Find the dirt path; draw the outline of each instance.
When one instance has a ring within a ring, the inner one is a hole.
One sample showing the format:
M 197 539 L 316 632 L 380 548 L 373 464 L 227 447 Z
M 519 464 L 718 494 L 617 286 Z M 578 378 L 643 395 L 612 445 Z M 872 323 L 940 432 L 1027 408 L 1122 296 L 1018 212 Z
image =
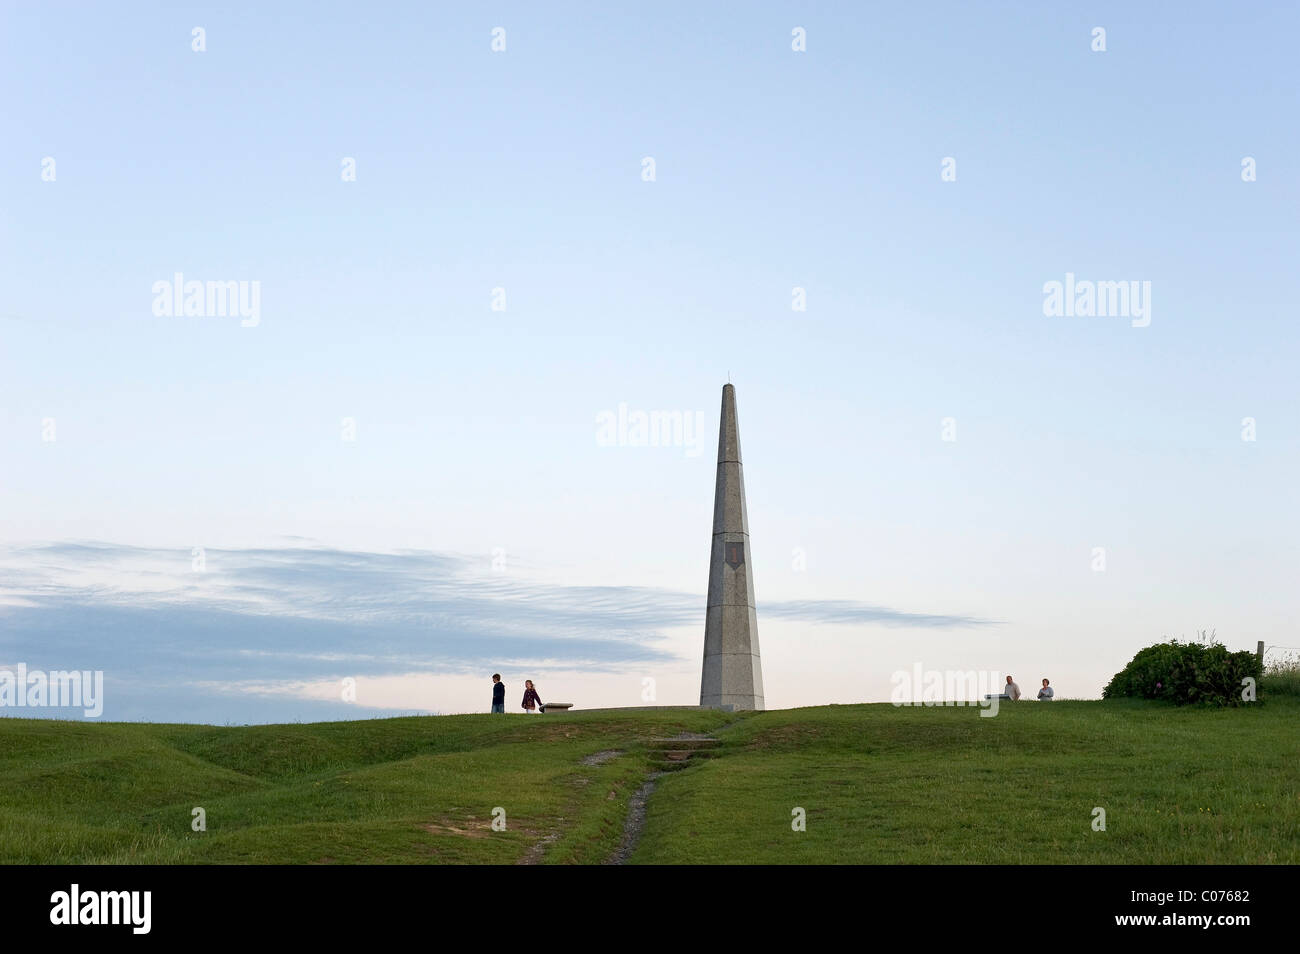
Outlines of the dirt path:
M 598 766 L 624 754 L 622 750 L 603 750 L 584 757 L 580 760 L 580 764 L 587 766 Z
M 549 833 L 531 846 L 525 854 L 517 863 L 521 865 L 535 865 L 540 864 L 542 858 L 548 848 L 559 838 L 561 831 L 557 830 Z
M 650 773 L 643 785 L 629 798 L 628 811 L 622 839 L 619 846 L 604 863 L 612 865 L 624 865 L 635 849 L 643 831 L 648 799 L 655 787 L 657 781 L 665 772 L 655 771 Z
M 604 863 L 612 865 L 625 864 L 637 846 L 644 829 L 648 799 L 655 789 L 658 779 L 667 773 L 660 771 L 652 771 L 638 791 L 629 798 L 628 811 L 622 839 L 619 846 Z M 681 732 L 671 738 L 684 741 L 704 740 L 717 738 L 725 731 L 738 723 L 741 719 L 736 719 L 709 733 L 697 733 Z

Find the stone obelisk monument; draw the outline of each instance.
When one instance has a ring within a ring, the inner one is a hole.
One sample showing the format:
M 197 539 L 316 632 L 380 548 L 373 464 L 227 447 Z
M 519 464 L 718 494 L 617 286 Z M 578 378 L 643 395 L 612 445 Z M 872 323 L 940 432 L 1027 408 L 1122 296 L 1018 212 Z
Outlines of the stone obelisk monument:
M 701 689 L 701 705 L 738 710 L 761 710 L 765 707 L 749 544 L 749 534 L 734 386 L 728 383 L 723 387 Z

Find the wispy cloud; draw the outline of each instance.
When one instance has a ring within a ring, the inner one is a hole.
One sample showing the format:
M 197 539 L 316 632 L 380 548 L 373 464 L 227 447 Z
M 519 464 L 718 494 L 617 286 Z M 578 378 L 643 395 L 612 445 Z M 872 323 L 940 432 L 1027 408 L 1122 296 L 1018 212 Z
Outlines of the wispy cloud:
M 665 631 L 702 622 L 704 595 L 645 587 L 559 585 L 527 579 L 522 573 L 493 574 L 465 557 L 421 551 L 376 553 L 298 546 L 281 549 L 206 550 L 204 572 L 192 570 L 192 553 L 88 542 L 0 548 L 0 664 L 104 670 L 120 694 L 190 688 L 197 693 L 337 680 L 341 675 L 385 677 L 408 673 L 477 673 L 512 662 L 615 673 L 678 660 Z M 849 600 L 764 603 L 759 616 L 826 624 L 877 624 L 927 628 L 989 625 L 981 618 L 903 612 Z M 178 718 L 183 714 L 154 713 L 151 718 Z
M 910 613 L 848 600 L 805 600 L 759 604 L 759 613 L 764 616 L 827 624 L 862 624 L 871 623 L 895 626 L 926 628 L 941 628 L 994 625 L 996 621 L 966 616 Z

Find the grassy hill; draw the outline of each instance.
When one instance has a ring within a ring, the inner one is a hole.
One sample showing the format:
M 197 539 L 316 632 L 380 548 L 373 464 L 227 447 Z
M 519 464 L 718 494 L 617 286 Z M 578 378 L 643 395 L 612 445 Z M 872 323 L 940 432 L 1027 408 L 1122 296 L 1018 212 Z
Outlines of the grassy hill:
M 1300 700 L 1283 696 L 1254 707 L 1212 712 L 1124 700 L 1004 705 L 996 718 L 980 718 L 975 708 L 896 708 L 888 704 L 820 707 L 737 715 L 687 710 L 574 713 L 533 717 L 477 715 L 240 727 L 0 719 L 0 863 L 601 863 L 622 840 L 630 799 L 648 775 L 647 740 L 677 733 L 712 733 L 723 741 L 715 756 L 658 778 L 632 862 L 774 863 L 877 862 L 931 863 L 1300 863 Z M 190 830 L 194 807 L 206 810 L 207 831 Z M 1092 831 L 1093 808 L 1106 809 L 1106 832 Z M 806 812 L 807 831 L 791 831 L 794 808 Z M 505 809 L 506 831 L 491 830 L 492 810 Z

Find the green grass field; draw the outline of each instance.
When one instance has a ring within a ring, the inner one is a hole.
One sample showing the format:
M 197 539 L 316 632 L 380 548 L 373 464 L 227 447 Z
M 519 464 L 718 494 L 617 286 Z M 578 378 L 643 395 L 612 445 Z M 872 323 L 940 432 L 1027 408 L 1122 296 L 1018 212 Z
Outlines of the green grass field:
M 0 863 L 601 863 L 622 839 L 629 799 L 650 772 L 645 743 L 655 736 L 709 732 L 724 740 L 716 756 L 659 778 L 632 863 L 1300 863 L 1300 699 L 1283 696 L 1252 707 L 1216 711 L 1121 700 L 1004 705 L 996 718 L 980 718 L 976 708 L 836 706 L 737 715 L 688 710 L 573 713 L 532 717 L 479 715 L 240 727 L 0 719 Z M 195 806 L 206 811 L 207 831 L 190 830 Z M 624 753 L 600 764 L 583 764 L 583 758 L 611 750 Z M 1093 808 L 1105 808 L 1106 831 L 1093 831 Z M 491 830 L 492 810 L 505 809 L 505 831 Z M 791 830 L 796 807 L 806 814 L 806 831 Z

